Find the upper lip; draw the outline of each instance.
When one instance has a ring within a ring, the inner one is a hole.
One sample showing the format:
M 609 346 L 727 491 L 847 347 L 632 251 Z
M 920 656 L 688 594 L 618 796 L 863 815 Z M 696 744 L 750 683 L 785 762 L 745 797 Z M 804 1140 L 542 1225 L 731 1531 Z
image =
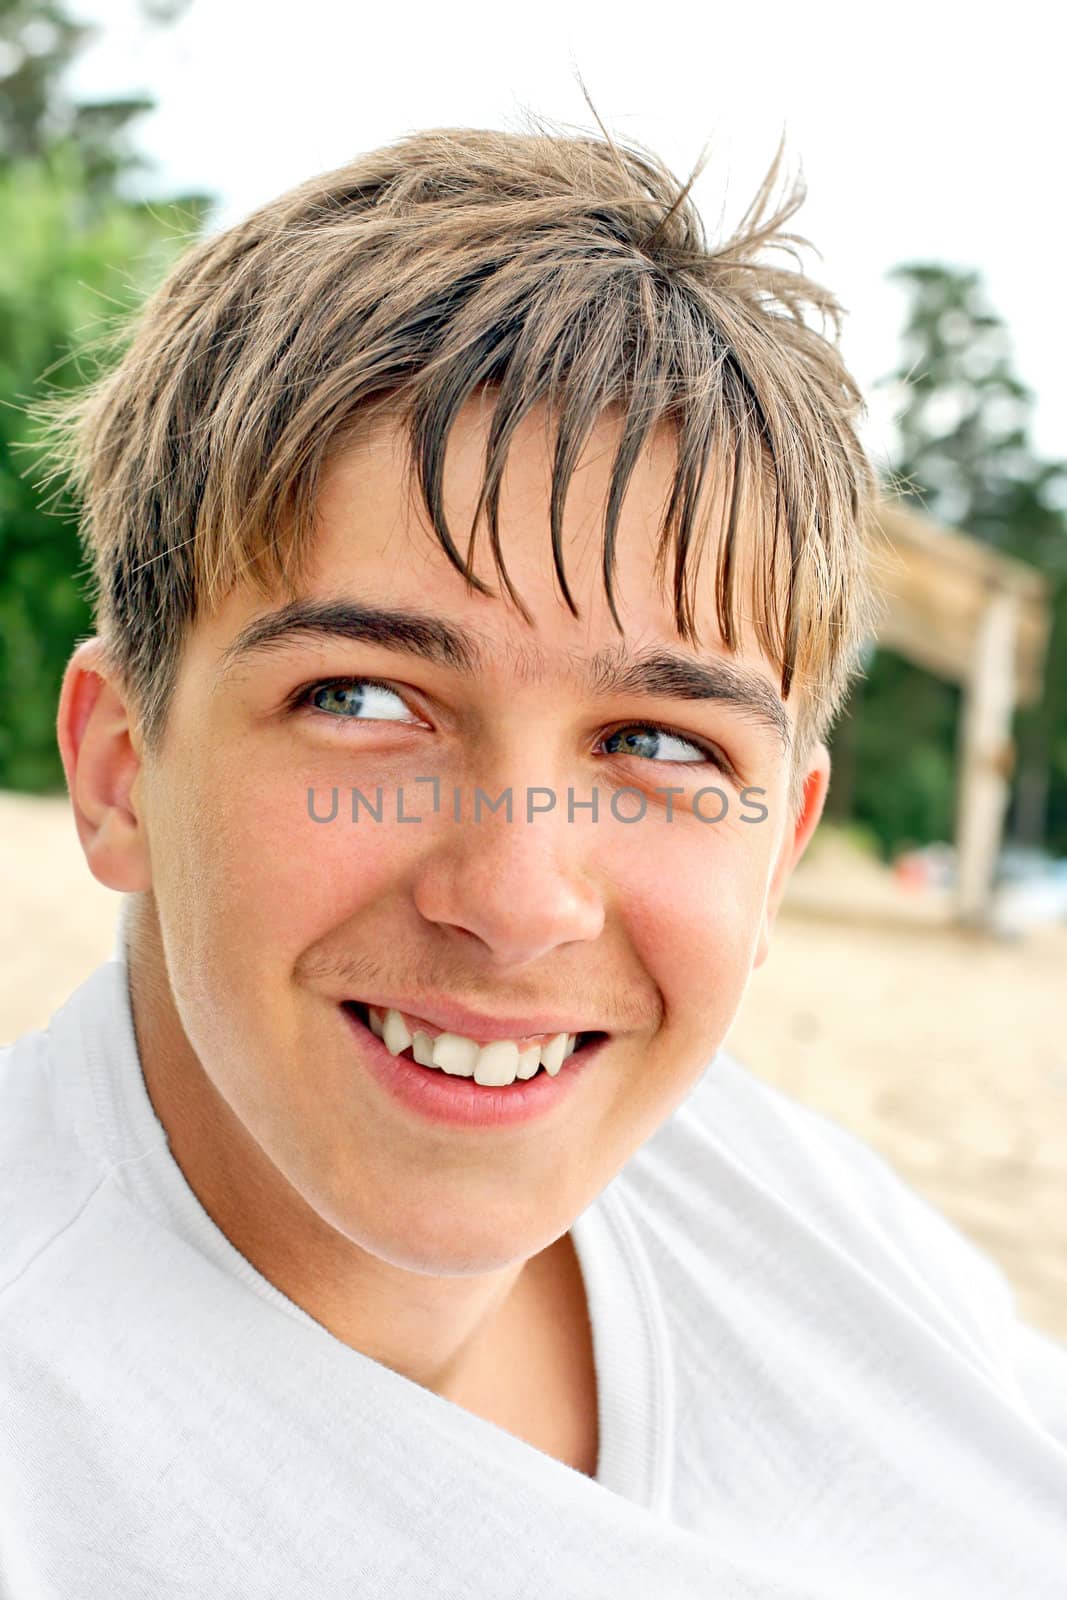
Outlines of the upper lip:
M 575 1034 L 606 1030 L 589 1021 L 547 1012 L 520 1014 L 497 1014 L 492 1016 L 469 1009 L 448 997 L 427 997 L 416 1000 L 399 999 L 395 997 L 381 1000 L 352 996 L 347 998 L 347 1003 L 369 1005 L 382 1012 L 393 1008 L 413 1018 L 422 1020 L 434 1027 L 480 1041 L 507 1039 L 517 1040 L 528 1035 L 568 1033 Z

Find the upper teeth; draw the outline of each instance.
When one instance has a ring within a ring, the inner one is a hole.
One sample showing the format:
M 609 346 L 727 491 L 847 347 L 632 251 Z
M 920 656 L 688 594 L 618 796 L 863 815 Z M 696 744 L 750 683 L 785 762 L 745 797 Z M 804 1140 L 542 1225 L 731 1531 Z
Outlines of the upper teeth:
M 530 1079 L 542 1064 L 552 1077 L 558 1074 L 564 1061 L 575 1049 L 577 1035 L 561 1032 L 540 1042 L 497 1040 L 484 1044 L 454 1033 L 443 1032 L 434 1036 L 420 1028 L 411 1029 L 402 1012 L 391 1008 L 382 1013 L 368 1005 L 369 1026 L 395 1057 L 411 1045 L 415 1060 L 425 1066 L 432 1066 L 452 1075 L 468 1076 L 485 1086 L 505 1086 L 517 1079 Z

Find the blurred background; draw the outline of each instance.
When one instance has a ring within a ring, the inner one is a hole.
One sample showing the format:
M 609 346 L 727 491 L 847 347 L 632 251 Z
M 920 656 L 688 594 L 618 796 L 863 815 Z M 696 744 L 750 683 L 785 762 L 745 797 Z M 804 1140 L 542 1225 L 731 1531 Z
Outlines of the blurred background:
M 649 145 L 685 176 L 709 142 L 711 158 L 694 191 L 713 234 L 738 222 L 784 131 L 789 169 L 802 168 L 810 196 L 792 226 L 818 249 L 802 251 L 805 268 L 836 291 L 848 313 L 843 350 L 869 401 L 864 435 L 886 485 L 879 564 L 887 616 L 832 741 L 834 772 L 827 817 L 791 886 L 769 962 L 754 975 L 727 1045 L 753 1071 L 859 1133 L 1006 1270 L 1026 1319 L 1067 1341 L 1067 425 L 1059 60 L 1046 11 L 1018 2 L 994 32 L 961 8 L 900 3 L 879 13 L 826 4 L 724 9 L 685 3 L 631 25 L 609 8 L 547 0 L 531 12 L 463 1 L 364 11 L 318 0 L 276 10 L 228 0 L 0 0 L 0 968 L 0 1041 L 40 1025 L 111 949 L 119 899 L 89 875 L 74 829 L 53 730 L 60 679 L 73 644 L 91 631 L 76 518 L 43 507 L 26 408 L 34 398 L 78 385 L 92 373 L 89 346 L 142 300 L 193 237 L 225 226 L 296 181 L 419 126 L 467 124 L 520 128 L 525 110 L 589 128 L 579 75 L 611 131 Z

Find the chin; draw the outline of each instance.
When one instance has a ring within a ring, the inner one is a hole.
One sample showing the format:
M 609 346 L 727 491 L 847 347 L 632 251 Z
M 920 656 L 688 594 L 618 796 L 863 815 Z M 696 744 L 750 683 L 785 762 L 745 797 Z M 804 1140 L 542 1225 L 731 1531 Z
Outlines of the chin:
M 385 1184 L 380 1209 L 368 1216 L 369 1194 L 363 1193 L 358 1214 L 350 1203 L 346 1219 L 340 1206 L 334 1207 L 333 1225 L 370 1253 L 407 1270 L 445 1275 L 490 1272 L 535 1255 L 564 1233 L 573 1219 L 557 1204 L 548 1216 L 542 1199 L 544 1179 L 531 1173 L 526 1193 L 501 1194 L 499 1175 L 496 1181 L 483 1169 L 475 1178 L 454 1170 L 451 1178 L 424 1170 L 415 1185 L 408 1185 L 408 1199 L 401 1208 L 390 1204 L 388 1195 L 396 1189 Z M 592 1196 L 575 1198 L 573 1211 L 576 1216 Z

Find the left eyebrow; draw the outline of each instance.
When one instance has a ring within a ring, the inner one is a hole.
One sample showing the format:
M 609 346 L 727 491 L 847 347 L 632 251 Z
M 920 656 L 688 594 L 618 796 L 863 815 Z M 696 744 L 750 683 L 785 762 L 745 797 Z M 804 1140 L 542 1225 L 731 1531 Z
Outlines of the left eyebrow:
M 499 666 L 489 662 L 485 641 L 473 630 L 427 612 L 383 608 L 346 601 L 297 600 L 251 621 L 220 654 L 220 678 L 227 678 L 239 662 L 304 639 L 356 641 L 405 652 L 469 677 L 499 673 Z M 774 689 L 756 672 L 724 660 L 701 660 L 684 653 L 660 648 L 634 652 L 620 644 L 583 659 L 570 656 L 573 677 L 597 697 L 643 696 L 687 702 L 713 701 L 729 705 L 774 733 L 785 751 L 791 745 L 792 731 L 788 712 Z M 535 647 L 520 651 L 523 682 L 539 682 L 551 671 L 547 657 Z
M 690 702 L 714 701 L 729 704 L 775 734 L 786 752 L 792 741 L 792 727 L 785 705 L 767 682 L 755 672 L 726 661 L 703 661 L 676 651 L 660 649 L 632 653 L 621 646 L 599 652 L 591 659 L 589 682 L 594 693 L 604 696 L 639 695 Z

